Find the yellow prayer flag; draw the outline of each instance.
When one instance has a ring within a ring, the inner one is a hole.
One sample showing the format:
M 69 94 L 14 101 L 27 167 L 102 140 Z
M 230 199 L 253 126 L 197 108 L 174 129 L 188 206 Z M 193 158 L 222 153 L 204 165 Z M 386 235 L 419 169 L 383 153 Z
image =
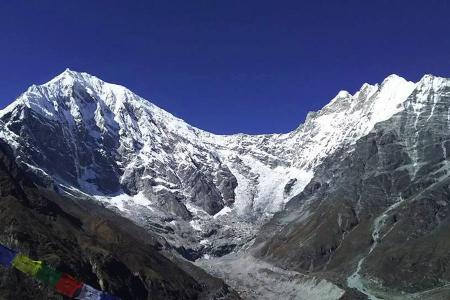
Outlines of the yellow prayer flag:
M 14 259 L 12 263 L 13 266 L 17 269 L 24 273 L 31 275 L 31 276 L 35 276 L 39 269 L 43 266 L 43 262 L 39 261 L 36 261 L 32 260 L 26 256 L 21 254 L 18 254 Z

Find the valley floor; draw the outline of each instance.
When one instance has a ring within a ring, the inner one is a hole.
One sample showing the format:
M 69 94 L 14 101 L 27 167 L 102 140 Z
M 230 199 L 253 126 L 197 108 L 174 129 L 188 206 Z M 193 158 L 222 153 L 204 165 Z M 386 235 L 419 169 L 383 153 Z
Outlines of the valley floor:
M 229 285 L 238 292 L 243 299 L 248 300 L 265 299 L 269 300 L 278 299 L 307 300 L 331 300 L 338 299 L 346 292 L 334 284 L 328 281 L 292 271 L 287 271 L 255 258 L 249 254 L 244 254 L 234 253 L 222 257 L 206 260 L 205 259 L 197 261 L 196 264 L 206 270 L 212 275 L 223 279 Z

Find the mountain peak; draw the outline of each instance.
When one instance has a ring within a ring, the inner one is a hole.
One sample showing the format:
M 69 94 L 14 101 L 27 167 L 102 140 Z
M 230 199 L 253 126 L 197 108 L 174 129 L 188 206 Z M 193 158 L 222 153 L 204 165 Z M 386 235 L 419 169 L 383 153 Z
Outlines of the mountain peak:
M 142 98 L 123 86 L 106 82 L 99 78 L 88 73 L 75 71 L 68 68 L 61 73 L 49 81 L 41 85 L 37 86 L 37 88 L 42 94 L 44 99 L 55 101 L 59 101 L 64 98 L 69 97 L 75 92 L 82 93 L 86 93 L 91 96 L 91 100 L 100 101 L 104 103 L 111 108 L 115 107 L 119 103 L 131 101 L 138 102 L 144 105 L 152 105 L 151 103 Z
M 67 67 L 64 71 L 49 81 L 43 84 L 42 86 L 51 86 L 56 84 L 58 87 L 60 84 L 65 85 L 73 85 L 74 82 L 80 82 L 83 84 L 96 83 L 94 82 L 103 84 L 105 82 L 104 81 L 94 76 L 84 72 L 80 72 L 72 70 L 68 68 Z
M 405 80 L 404 78 L 394 73 L 392 74 L 391 74 L 384 79 L 383 82 L 391 80 Z
M 59 74 L 49 81 L 50 82 L 55 81 L 62 78 L 73 77 L 79 77 L 80 72 L 73 71 L 68 68 L 67 67 L 64 71 Z
M 78 73 L 80 72 L 73 71 L 69 68 L 67 68 L 60 74 L 68 74 L 72 75 L 73 74 Z
M 340 90 L 336 96 L 338 98 L 345 98 L 351 95 L 350 94 L 348 91 L 344 90 Z
M 441 77 L 430 74 L 425 74 L 420 80 L 417 84 L 419 86 L 424 86 L 431 85 L 435 87 L 441 85 L 450 81 L 450 79 L 448 78 Z

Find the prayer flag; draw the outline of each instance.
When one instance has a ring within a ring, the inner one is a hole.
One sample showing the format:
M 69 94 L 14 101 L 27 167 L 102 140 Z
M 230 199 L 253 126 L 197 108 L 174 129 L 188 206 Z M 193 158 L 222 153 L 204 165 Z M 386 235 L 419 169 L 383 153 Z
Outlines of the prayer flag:
M 102 293 L 101 300 L 122 300 L 119 297 L 113 296 L 106 293 Z
M 65 273 L 63 273 L 58 281 L 55 286 L 56 291 L 61 294 L 68 297 L 73 298 L 82 287 L 83 284 L 77 280 L 73 277 Z
M 50 286 L 50 287 L 54 287 L 57 283 L 61 277 L 62 273 L 44 264 L 37 272 L 35 277 L 42 282 Z
M 82 300 L 120 300 L 120 298 L 98 290 L 86 284 L 84 284 L 73 277 L 65 273 L 62 273 L 48 266 L 41 261 L 35 261 L 24 255 L 16 252 L 0 244 L 0 265 L 6 267 L 12 266 L 24 273 L 30 275 L 35 278 L 51 287 L 54 287 L 57 292 L 67 297 Z
M 102 291 L 97 290 L 94 288 L 86 284 L 83 284 L 83 285 L 80 292 L 78 296 L 75 297 L 75 299 L 84 300 L 101 300 L 102 292 Z
M 5 267 L 10 267 L 13 260 L 17 254 L 17 253 L 10 249 L 4 246 L 0 245 L 0 265 L 4 266 Z
M 39 269 L 42 267 L 43 263 L 40 261 L 35 261 L 24 255 L 20 254 L 18 254 L 14 259 L 12 263 L 13 266 L 17 269 L 26 274 L 33 276 L 35 276 Z

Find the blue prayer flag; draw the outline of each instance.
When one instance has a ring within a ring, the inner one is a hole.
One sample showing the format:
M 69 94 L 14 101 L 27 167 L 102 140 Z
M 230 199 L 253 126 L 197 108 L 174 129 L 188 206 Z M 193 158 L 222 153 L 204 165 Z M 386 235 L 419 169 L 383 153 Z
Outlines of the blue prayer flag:
M 113 296 L 106 293 L 102 293 L 101 298 L 101 300 L 122 300 L 119 297 Z
M 16 252 L 2 245 L 0 245 L 0 265 L 4 266 L 5 267 L 10 267 L 12 263 L 13 260 L 17 254 Z

